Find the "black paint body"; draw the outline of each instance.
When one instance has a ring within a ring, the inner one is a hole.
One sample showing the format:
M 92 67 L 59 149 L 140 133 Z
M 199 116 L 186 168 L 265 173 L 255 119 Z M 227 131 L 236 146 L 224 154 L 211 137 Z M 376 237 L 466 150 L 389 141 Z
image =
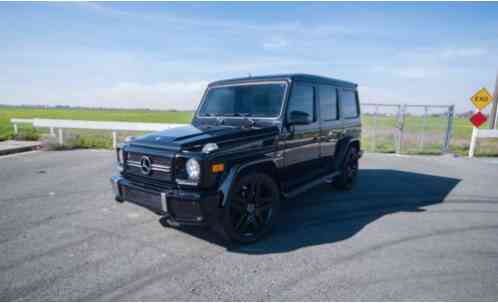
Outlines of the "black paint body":
M 279 186 L 283 197 L 291 196 L 315 181 L 339 170 L 347 149 L 353 145 L 360 151 L 361 125 L 357 87 L 354 83 L 318 76 L 296 74 L 245 78 L 220 81 L 209 84 L 208 88 L 235 84 L 279 81 L 287 83 L 281 114 L 276 118 L 212 117 L 202 117 L 196 112 L 190 125 L 171 129 L 137 138 L 120 147 L 129 158 L 135 155 L 148 155 L 155 161 L 154 156 L 169 163 L 172 171 L 155 176 L 139 176 L 132 168 L 125 164 L 120 176 L 112 178 L 119 187 L 115 192 L 117 200 L 125 200 L 144 206 L 162 214 L 170 216 L 174 221 L 184 224 L 215 224 L 220 218 L 221 209 L 229 203 L 230 188 L 238 176 L 249 170 L 261 170 L 272 176 Z M 292 88 L 296 84 L 312 86 L 314 93 L 316 121 L 306 125 L 289 125 L 286 111 Z M 201 174 L 198 186 L 182 185 L 175 182 L 175 178 L 187 158 L 195 158 L 200 162 Z M 320 101 L 320 91 L 324 85 L 335 90 L 337 97 L 337 105 L 338 119 L 326 120 L 321 117 L 324 108 Z M 358 116 L 351 118 L 343 118 L 340 93 L 344 90 L 354 91 L 358 108 Z M 202 153 L 202 147 L 207 143 L 216 143 L 220 149 L 210 153 Z M 224 171 L 220 173 L 211 173 L 211 165 L 220 163 L 224 164 Z M 165 193 L 167 204 L 167 213 L 161 208 L 160 193 Z

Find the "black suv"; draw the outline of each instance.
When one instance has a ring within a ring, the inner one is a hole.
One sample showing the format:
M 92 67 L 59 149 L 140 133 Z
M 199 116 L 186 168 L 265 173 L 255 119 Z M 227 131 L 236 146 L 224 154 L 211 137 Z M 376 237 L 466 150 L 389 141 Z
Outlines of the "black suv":
M 246 243 L 255 241 L 269 232 L 278 213 L 282 200 L 299 194 L 322 182 L 329 182 L 342 189 L 350 189 L 355 182 L 361 150 L 360 141 L 361 128 L 359 98 L 356 84 L 340 80 L 312 75 L 291 74 L 287 75 L 252 77 L 219 81 L 209 84 L 190 125 L 170 129 L 129 140 L 117 149 L 118 167 L 121 175 L 110 178 L 117 202 L 128 201 L 148 208 L 165 217 L 169 225 L 208 225 L 223 233 L 228 239 Z

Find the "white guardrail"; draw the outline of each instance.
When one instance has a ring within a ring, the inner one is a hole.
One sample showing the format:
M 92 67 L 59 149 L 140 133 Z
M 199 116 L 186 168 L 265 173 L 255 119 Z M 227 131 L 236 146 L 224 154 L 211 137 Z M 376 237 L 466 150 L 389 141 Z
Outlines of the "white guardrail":
M 159 131 L 175 127 L 182 126 L 183 124 L 150 123 L 116 122 L 118 121 L 94 121 L 72 120 L 48 119 L 24 119 L 12 118 L 11 122 L 14 128 L 14 133 L 18 134 L 18 124 L 32 124 L 33 127 L 49 128 L 51 134 L 55 136 L 54 130 L 58 128 L 58 136 L 59 144 L 63 146 L 63 129 L 81 129 L 104 130 L 112 130 L 113 146 L 115 148 L 117 144 L 117 131 Z M 482 129 L 474 128 L 472 134 L 468 156 L 473 158 L 478 137 L 479 138 L 498 138 L 498 130 Z
M 117 131 L 159 131 L 184 125 L 183 124 L 153 123 L 138 123 L 128 122 L 106 121 L 94 121 L 72 120 L 48 119 L 22 119 L 12 118 L 11 122 L 14 128 L 14 133 L 18 134 L 18 124 L 30 124 L 36 128 L 49 128 L 51 135 L 55 135 L 54 129 L 58 129 L 58 136 L 59 144 L 63 146 L 63 129 L 80 129 L 103 130 L 112 130 L 113 146 L 115 148 L 117 144 Z
M 475 127 L 473 129 L 469 150 L 469 152 L 468 156 L 470 157 L 474 157 L 474 154 L 478 138 L 498 138 L 498 130 L 496 129 L 479 129 Z

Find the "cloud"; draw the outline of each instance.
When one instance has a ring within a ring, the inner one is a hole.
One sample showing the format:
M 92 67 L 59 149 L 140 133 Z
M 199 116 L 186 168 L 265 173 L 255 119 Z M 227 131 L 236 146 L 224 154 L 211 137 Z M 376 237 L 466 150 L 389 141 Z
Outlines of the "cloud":
M 324 39 L 333 36 L 340 36 L 361 35 L 375 32 L 373 28 L 364 28 L 353 25 L 344 26 L 332 24 L 326 24 L 315 25 L 299 20 L 292 21 L 270 22 L 256 23 L 258 22 L 245 22 L 238 19 L 230 18 L 219 19 L 207 18 L 198 18 L 161 11 L 155 12 L 148 12 L 138 11 L 128 8 L 118 8 L 108 3 L 102 4 L 94 2 L 78 2 L 79 7 L 99 15 L 110 17 L 136 19 L 146 20 L 154 23 L 159 22 L 162 24 L 168 23 L 172 26 L 178 26 L 182 29 L 189 28 L 201 28 L 205 29 L 209 28 L 238 36 L 242 31 L 259 36 L 263 36 L 270 32 L 283 36 L 279 39 L 264 42 L 263 46 L 269 49 L 278 48 L 287 46 L 287 41 L 283 39 L 284 35 L 288 40 L 300 36 L 306 37 L 311 36 L 320 37 Z
M 208 83 L 207 81 L 168 81 L 148 84 L 134 82 L 124 82 L 118 83 L 109 87 L 102 88 L 78 95 L 77 99 L 86 100 L 86 105 L 89 102 L 94 103 L 90 106 L 127 108 L 175 109 L 182 110 L 192 110 L 196 108 Z
M 124 17 L 128 16 L 130 17 L 134 17 L 137 15 L 123 10 L 116 9 L 112 7 L 109 5 L 103 5 L 96 2 L 75 2 L 71 5 L 75 5 L 85 9 L 87 9 L 94 12 L 94 13 L 99 14 L 110 17 Z
M 455 59 L 462 58 L 477 57 L 486 55 L 488 52 L 488 50 L 484 48 L 451 48 L 453 49 L 448 49 L 442 50 L 439 56 L 442 58 L 447 59 Z
M 150 84 L 135 82 L 120 82 L 107 87 L 97 88 L 86 87 L 86 90 L 81 87 L 63 87 L 47 91 L 42 87 L 38 86 L 34 86 L 29 90 L 24 90 L 19 86 L 12 86 L 6 87 L 0 82 L 0 88 L 4 95 L 0 103 L 16 105 L 22 104 L 41 105 L 66 105 L 95 107 L 118 108 L 134 108 L 191 110 L 195 109 L 200 101 L 204 90 L 209 82 L 205 81 L 165 81 Z
M 274 38 L 272 39 L 263 43 L 263 48 L 266 50 L 278 50 L 286 48 L 288 45 L 288 41 L 284 39 L 280 38 Z
M 359 87 L 359 91 L 360 97 L 362 103 L 389 103 L 396 104 L 400 103 L 400 94 L 397 93 L 391 90 L 386 89 L 382 87 L 378 87 L 365 85 Z
M 433 70 L 430 70 L 426 68 L 414 67 L 408 67 L 404 68 L 401 68 L 393 70 L 394 74 L 398 75 L 399 77 L 411 79 L 422 79 L 426 78 L 431 77 L 437 74 L 437 72 Z
M 438 48 L 418 48 L 410 50 L 399 52 L 398 57 L 402 59 L 417 60 L 429 61 L 450 60 L 470 58 L 481 57 L 486 55 L 491 52 L 486 48 L 478 48 L 456 47 L 442 47 Z
M 374 72 L 379 73 L 388 73 L 394 76 L 407 79 L 423 79 L 436 76 L 440 74 L 440 70 L 436 67 L 431 65 L 423 66 L 403 66 L 398 65 L 394 66 L 375 66 L 372 68 Z

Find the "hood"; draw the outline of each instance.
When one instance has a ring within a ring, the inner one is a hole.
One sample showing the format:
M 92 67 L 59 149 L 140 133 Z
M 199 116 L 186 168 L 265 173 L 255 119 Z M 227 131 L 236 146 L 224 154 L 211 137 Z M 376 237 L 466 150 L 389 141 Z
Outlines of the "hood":
M 248 141 L 274 135 L 278 133 L 278 128 L 275 126 L 271 126 L 244 128 L 240 126 L 218 125 L 186 125 L 169 129 L 159 132 L 149 134 L 135 139 L 129 144 L 133 145 L 163 149 L 170 149 L 174 150 L 195 148 L 200 147 L 207 143 L 216 143 L 221 146 L 227 144 L 236 144 L 237 142 Z

